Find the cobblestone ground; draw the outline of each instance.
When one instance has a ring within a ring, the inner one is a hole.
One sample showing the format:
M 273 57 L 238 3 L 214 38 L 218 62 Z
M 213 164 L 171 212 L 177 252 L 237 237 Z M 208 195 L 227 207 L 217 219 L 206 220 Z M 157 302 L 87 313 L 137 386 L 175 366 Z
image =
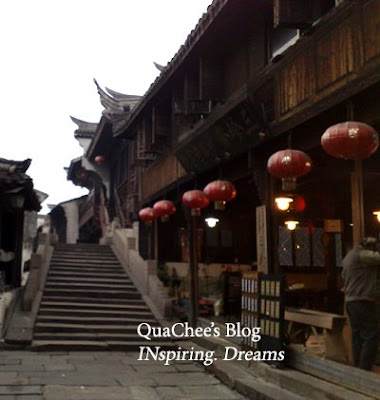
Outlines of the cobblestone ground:
M 137 361 L 138 353 L 110 352 L 44 352 L 14 351 L 0 351 L 0 400 L 133 400 L 147 400 L 164 399 L 187 400 L 191 399 L 218 400 L 241 400 L 245 398 L 232 390 L 204 370 L 201 365 L 190 362 L 175 362 L 165 367 L 162 362 L 150 361 Z

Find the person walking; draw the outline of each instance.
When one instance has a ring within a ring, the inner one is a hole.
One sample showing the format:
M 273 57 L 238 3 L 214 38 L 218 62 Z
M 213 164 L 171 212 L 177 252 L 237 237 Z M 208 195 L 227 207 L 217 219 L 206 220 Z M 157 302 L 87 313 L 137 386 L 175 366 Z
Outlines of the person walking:
M 380 254 L 377 250 L 377 239 L 372 237 L 366 237 L 361 240 L 360 244 L 351 249 L 343 259 L 343 269 L 342 274 L 344 281 L 344 288 L 346 307 L 347 312 L 350 322 L 352 333 L 352 346 L 354 367 L 355 366 L 365 370 L 372 370 L 376 357 L 378 337 L 378 328 L 377 324 L 375 295 L 376 289 L 377 267 L 380 267 Z

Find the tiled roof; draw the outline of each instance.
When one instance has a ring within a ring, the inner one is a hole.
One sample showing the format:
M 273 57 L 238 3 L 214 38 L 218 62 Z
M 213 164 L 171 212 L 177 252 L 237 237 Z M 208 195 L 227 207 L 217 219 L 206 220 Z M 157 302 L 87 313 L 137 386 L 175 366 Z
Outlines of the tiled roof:
M 0 197 L 5 197 L 17 194 L 23 196 L 25 200 L 24 208 L 27 210 L 40 210 L 40 204 L 36 193 L 33 188 L 33 181 L 29 176 L 25 174 L 31 163 L 31 159 L 27 159 L 23 161 L 16 161 L 0 158 Z
M 141 96 L 123 94 L 115 91 L 108 88 L 102 89 L 96 80 L 94 79 L 100 98 L 101 103 L 104 107 L 103 114 L 112 124 L 112 129 L 115 136 L 122 132 L 128 120 L 132 110 L 134 109 L 141 99 Z
M 70 116 L 71 120 L 79 127 L 74 132 L 75 139 L 76 138 L 92 138 L 96 130 L 98 124 L 96 123 L 87 122 Z

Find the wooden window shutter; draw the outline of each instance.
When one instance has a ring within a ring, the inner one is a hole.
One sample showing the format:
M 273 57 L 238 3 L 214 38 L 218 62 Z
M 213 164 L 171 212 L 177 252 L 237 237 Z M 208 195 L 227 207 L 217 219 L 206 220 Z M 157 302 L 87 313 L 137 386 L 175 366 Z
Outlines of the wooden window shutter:
M 313 20 L 313 10 L 314 6 L 313 1 L 309 0 L 274 0 L 274 28 L 288 28 L 299 29 L 306 28 L 312 24 Z

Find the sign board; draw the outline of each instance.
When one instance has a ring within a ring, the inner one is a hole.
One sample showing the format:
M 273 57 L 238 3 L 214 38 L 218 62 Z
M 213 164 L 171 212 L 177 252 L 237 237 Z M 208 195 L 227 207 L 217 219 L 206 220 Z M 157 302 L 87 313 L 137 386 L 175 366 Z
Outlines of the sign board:
M 256 234 L 257 256 L 257 263 L 259 272 L 268 273 L 268 257 L 267 234 L 266 211 L 266 207 L 267 206 L 263 205 L 256 208 Z
M 341 233 L 343 230 L 343 221 L 339 219 L 325 219 L 324 222 L 324 231 L 327 233 Z

